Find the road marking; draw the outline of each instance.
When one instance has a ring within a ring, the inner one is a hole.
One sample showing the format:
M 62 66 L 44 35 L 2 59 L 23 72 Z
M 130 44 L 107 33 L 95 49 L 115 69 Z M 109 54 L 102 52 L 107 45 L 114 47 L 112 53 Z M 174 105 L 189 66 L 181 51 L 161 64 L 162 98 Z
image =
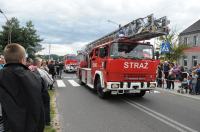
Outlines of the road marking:
M 162 92 L 156 91 L 153 92 L 156 93 L 160 93 Z
M 59 87 L 66 87 L 66 86 L 62 80 L 56 80 L 58 88 Z
M 136 108 L 149 115 L 157 119 L 170 126 L 181 132 L 198 132 L 198 131 L 186 126 L 187 125 L 184 125 L 168 117 L 167 117 L 164 115 L 155 111 L 144 106 L 131 100 L 127 98 L 121 100 L 125 101 L 128 104 Z
M 80 86 L 78 83 L 73 80 L 68 80 L 68 81 L 72 86 L 76 87 Z
M 155 90 L 153 91 L 146 91 L 146 93 L 162 93 L 160 92 Z

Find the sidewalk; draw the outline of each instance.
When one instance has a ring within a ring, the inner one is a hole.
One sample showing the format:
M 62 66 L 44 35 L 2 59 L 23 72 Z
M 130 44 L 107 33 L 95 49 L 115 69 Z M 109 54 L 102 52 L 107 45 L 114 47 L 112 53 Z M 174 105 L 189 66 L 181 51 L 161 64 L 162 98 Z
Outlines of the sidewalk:
M 184 93 L 179 93 L 178 90 L 180 85 L 181 87 L 181 83 L 179 82 L 175 82 L 175 85 L 174 90 L 170 89 L 164 89 L 166 88 L 166 84 L 164 84 L 164 87 L 160 88 L 156 87 L 158 88 L 155 89 L 167 92 L 178 95 L 191 98 L 195 99 L 200 100 L 200 95 L 193 95 L 189 94 L 189 89 L 187 94 L 186 92 L 185 94 L 185 90 L 184 89 Z

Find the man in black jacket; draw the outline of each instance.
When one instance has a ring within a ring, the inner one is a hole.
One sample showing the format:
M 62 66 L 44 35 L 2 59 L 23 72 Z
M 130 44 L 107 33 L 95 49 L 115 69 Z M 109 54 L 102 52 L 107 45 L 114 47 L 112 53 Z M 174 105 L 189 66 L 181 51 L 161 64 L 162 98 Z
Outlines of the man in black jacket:
M 5 120 L 4 127 L 12 132 L 43 132 L 45 123 L 44 108 L 44 104 L 49 101 L 49 96 L 47 90 L 44 85 L 42 79 L 34 73 L 29 70 L 25 65 L 26 61 L 25 54 L 25 49 L 21 45 L 17 44 L 8 44 L 4 50 L 4 55 L 6 63 L 4 67 L 0 72 L 0 102 L 2 106 L 3 112 L 3 119 Z
M 55 67 L 55 62 L 52 60 L 48 66 L 49 70 L 49 74 L 51 74 L 54 81 L 55 81 L 56 70 Z M 50 86 L 50 90 L 54 89 L 53 88 L 53 84 L 51 85 Z

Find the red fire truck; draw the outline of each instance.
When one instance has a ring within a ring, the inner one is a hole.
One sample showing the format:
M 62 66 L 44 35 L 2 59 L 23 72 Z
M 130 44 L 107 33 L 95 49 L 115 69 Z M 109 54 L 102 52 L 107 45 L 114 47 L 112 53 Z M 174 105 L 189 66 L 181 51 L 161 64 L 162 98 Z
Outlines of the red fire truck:
M 68 54 L 64 56 L 64 71 L 67 72 L 76 72 L 77 71 L 77 67 L 78 63 L 77 56 L 74 54 Z
M 159 61 L 154 58 L 154 49 L 152 45 L 148 42 L 143 41 L 159 36 L 168 34 L 169 29 L 168 28 L 169 20 L 165 17 L 155 19 L 152 14 L 144 18 L 140 18 L 133 21 L 129 23 L 115 31 L 97 40 L 86 45 L 85 50 L 78 52 L 78 57 L 80 61 L 77 72 L 77 75 L 81 84 L 85 84 L 91 88 L 97 91 L 98 95 L 103 98 L 111 94 L 113 95 L 124 94 L 133 94 L 139 97 L 145 96 L 146 91 L 150 91 L 155 89 L 156 85 L 155 78 L 156 80 L 156 72 Z

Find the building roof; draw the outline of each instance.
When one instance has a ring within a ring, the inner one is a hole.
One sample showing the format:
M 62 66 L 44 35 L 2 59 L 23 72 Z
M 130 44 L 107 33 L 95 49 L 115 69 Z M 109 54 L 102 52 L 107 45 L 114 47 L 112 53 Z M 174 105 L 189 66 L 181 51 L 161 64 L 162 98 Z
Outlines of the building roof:
M 200 34 L 200 18 L 199 20 L 190 26 L 180 33 L 180 35 L 185 35 L 194 33 L 198 33 L 199 32 Z

